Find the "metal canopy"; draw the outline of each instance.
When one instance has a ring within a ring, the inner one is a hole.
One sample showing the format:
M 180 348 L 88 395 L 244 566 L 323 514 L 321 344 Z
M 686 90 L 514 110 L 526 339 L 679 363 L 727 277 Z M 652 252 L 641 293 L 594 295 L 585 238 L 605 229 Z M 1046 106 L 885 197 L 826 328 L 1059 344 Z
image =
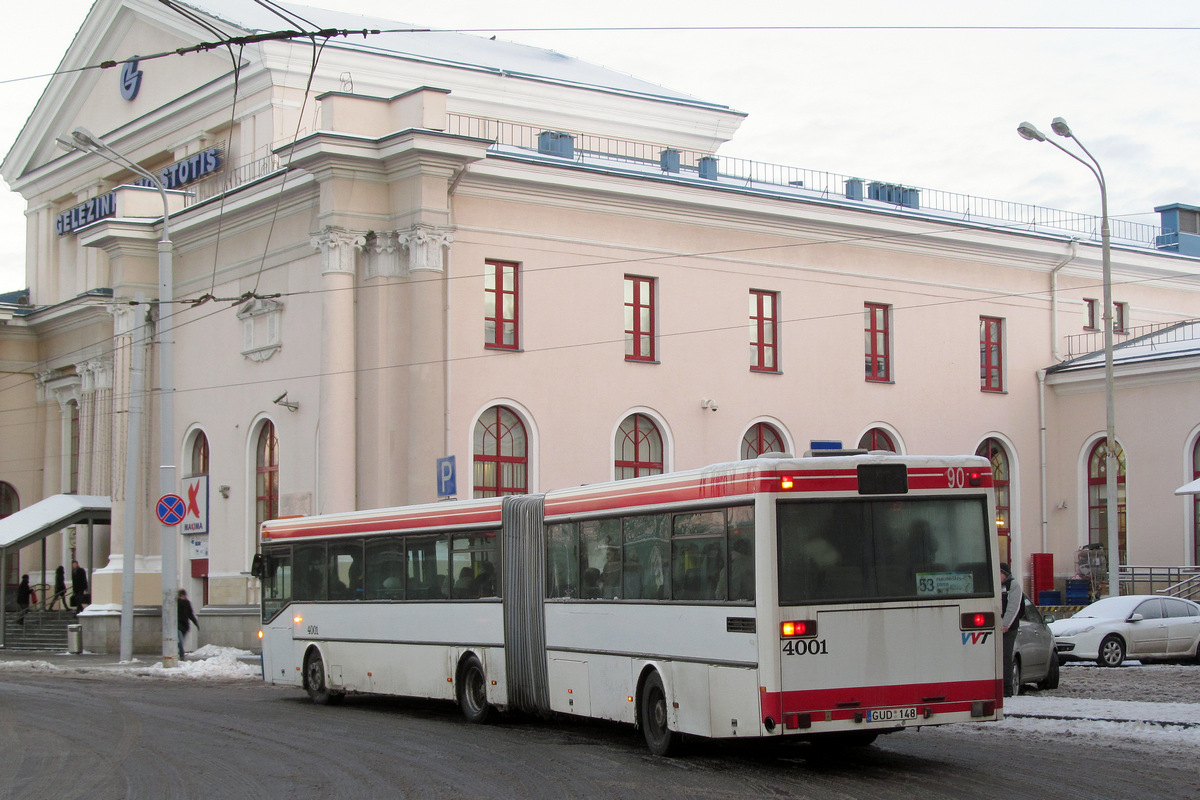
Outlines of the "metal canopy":
M 1174 494 L 1179 495 L 1196 495 L 1200 494 L 1200 479 L 1196 479 L 1175 490 Z
M 84 523 L 107 525 L 111 522 L 111 499 L 107 496 L 94 496 L 61 494 L 49 497 L 0 520 L 0 551 L 7 553 L 37 542 L 70 525 Z

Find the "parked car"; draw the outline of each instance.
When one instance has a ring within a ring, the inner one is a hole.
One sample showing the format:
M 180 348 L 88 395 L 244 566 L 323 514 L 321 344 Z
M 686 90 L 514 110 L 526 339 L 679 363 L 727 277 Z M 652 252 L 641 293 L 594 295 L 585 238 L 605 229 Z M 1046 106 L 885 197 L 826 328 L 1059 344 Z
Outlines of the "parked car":
M 1059 660 L 1055 645 L 1055 638 L 1038 607 L 1026 599 L 1022 613 L 1013 652 L 1014 685 L 1019 694 L 1024 684 L 1036 684 L 1039 689 L 1048 690 L 1057 688 L 1059 684 Z
M 1128 658 L 1145 661 L 1164 659 L 1197 659 L 1200 648 L 1200 604 L 1180 598 L 1149 595 L 1130 595 L 1102 599 L 1084 608 L 1071 617 L 1050 623 L 1060 660 L 1094 660 L 1101 666 L 1118 667 Z

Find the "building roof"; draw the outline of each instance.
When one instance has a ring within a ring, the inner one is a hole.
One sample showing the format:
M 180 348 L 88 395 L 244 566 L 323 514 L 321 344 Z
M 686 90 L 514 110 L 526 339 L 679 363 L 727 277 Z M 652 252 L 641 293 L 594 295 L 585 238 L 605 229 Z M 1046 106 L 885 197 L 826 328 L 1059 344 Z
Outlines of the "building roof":
M 384 32 L 367 36 L 334 37 L 326 47 L 357 50 L 468 69 L 480 69 L 508 76 L 538 78 L 571 85 L 589 87 L 717 108 L 726 108 L 636 77 L 550 50 L 452 31 L 439 31 L 403 22 L 290 3 L 275 3 L 281 8 L 319 29 L 359 30 L 370 29 Z M 257 33 L 289 29 L 286 21 L 263 5 L 245 0 L 189 0 L 180 3 L 223 20 L 245 32 Z

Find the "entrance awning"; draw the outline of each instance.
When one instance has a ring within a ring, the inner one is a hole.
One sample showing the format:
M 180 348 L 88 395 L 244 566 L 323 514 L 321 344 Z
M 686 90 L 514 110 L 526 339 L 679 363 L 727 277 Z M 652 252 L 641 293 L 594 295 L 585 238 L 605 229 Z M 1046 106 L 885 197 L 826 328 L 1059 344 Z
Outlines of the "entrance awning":
M 1174 494 L 1179 495 L 1195 495 L 1200 494 L 1200 478 L 1184 485 L 1175 491 Z
M 40 540 L 70 525 L 85 523 L 108 525 L 111 521 L 111 499 L 107 496 L 94 496 L 61 494 L 49 497 L 0 520 L 0 551 L 14 551 Z

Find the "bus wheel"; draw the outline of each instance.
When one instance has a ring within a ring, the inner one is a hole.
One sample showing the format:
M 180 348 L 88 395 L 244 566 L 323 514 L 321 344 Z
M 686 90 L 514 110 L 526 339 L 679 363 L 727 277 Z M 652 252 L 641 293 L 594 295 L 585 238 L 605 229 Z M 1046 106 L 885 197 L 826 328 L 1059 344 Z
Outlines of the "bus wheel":
M 325 678 L 325 670 L 320 653 L 314 649 L 307 657 L 304 670 L 304 682 L 305 688 L 311 700 L 318 705 L 339 705 L 344 698 L 344 693 L 330 690 L 327 685 Z
M 483 668 L 476 656 L 472 655 L 466 659 L 461 668 L 458 689 L 458 699 L 461 710 L 468 721 L 474 723 L 485 723 L 490 715 L 490 707 L 487 702 L 486 691 L 486 682 Z
M 669 756 L 678 744 L 678 734 L 669 730 L 667 701 L 661 677 L 657 672 L 652 672 L 647 678 L 643 688 L 639 714 L 639 721 L 646 744 L 652 753 L 659 756 Z

